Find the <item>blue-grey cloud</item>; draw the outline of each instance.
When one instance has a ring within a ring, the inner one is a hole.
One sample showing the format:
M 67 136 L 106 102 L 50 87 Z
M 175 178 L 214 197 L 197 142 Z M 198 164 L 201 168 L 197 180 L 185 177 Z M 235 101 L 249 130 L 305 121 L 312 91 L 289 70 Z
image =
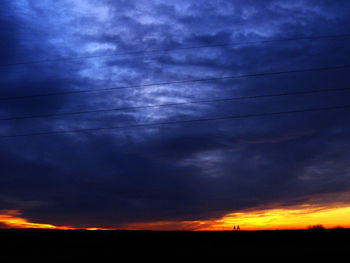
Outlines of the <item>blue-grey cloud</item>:
M 0 139 L 0 209 L 17 209 L 23 211 L 23 216 L 37 222 L 65 225 L 110 227 L 129 222 L 161 220 L 195 220 L 215 218 L 236 210 L 278 202 L 285 205 L 303 202 L 309 195 L 342 193 L 350 190 L 349 179 L 349 132 L 348 111 L 341 111 L 305 113 L 278 116 L 97 132 Z M 71 61 L 59 60 L 64 58 L 182 47 L 309 36 L 344 34 L 350 31 L 350 24 L 347 18 L 350 7 L 348 1 L 193 1 L 86 1 L 21 1 L 1 3 L 0 52 L 3 64 L 50 59 L 55 61 L 0 68 L 0 97 L 16 96 L 84 89 L 95 89 L 190 79 L 298 69 L 347 64 L 350 53 L 350 38 L 291 41 L 287 42 L 239 44 L 226 47 L 79 59 Z M 346 87 L 350 84 L 347 70 L 325 71 L 184 84 L 177 84 L 70 95 L 42 97 L 1 102 L 0 110 L 1 117 L 134 106 L 316 89 Z M 338 91 L 318 94 L 155 108 L 39 119 L 0 121 L 0 135 L 127 125 L 138 123 L 204 118 L 329 106 L 346 104 L 350 98 L 349 91 Z

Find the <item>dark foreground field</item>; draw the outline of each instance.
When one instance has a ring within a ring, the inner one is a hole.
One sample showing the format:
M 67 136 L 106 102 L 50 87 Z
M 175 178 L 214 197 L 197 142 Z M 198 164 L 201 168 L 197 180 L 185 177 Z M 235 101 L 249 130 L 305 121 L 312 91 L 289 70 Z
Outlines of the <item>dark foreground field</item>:
M 334 257 L 348 255 L 350 251 L 350 230 L 322 230 L 316 231 L 312 230 L 298 231 L 256 231 L 248 232 L 244 231 L 238 232 L 163 232 L 139 231 L 66 231 L 42 230 L 32 230 L 0 230 L 1 246 L 1 258 L 10 259 L 20 257 L 24 259 L 33 258 L 45 258 L 49 262 L 53 259 L 85 258 L 98 259 L 106 258 L 113 259 L 120 259 L 121 255 L 126 255 L 131 258 L 136 257 L 140 258 L 165 257 L 169 259 L 185 256 L 213 256 L 219 259 L 222 256 L 230 256 L 234 258 L 238 256 L 251 257 L 265 257 L 282 256 L 286 259 L 293 256 L 330 256 Z

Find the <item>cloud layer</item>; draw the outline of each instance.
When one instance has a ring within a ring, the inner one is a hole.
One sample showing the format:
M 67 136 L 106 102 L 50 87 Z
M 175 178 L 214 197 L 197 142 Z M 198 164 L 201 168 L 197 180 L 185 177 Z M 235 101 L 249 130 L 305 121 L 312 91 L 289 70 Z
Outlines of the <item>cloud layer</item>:
M 0 139 L 0 210 L 17 210 L 32 222 L 83 227 L 115 227 L 127 223 L 162 221 L 182 221 L 215 219 L 236 211 L 278 202 L 282 204 L 317 194 L 340 194 L 350 190 L 349 131 L 348 110 L 293 114 L 259 118 L 243 119 L 96 132 Z M 102 1 L 40 1 L 21 0 L 1 3 L 0 19 L 1 23 L 0 44 L 1 64 L 47 60 L 55 60 L 51 62 L 0 68 L 0 97 L 27 95 L 75 90 L 96 89 L 191 79 L 349 64 L 350 38 L 243 44 L 217 48 L 194 49 L 120 56 L 101 56 L 109 54 L 161 49 L 299 37 L 343 34 L 350 32 L 348 17 L 350 6 L 348 1 L 183 1 Z M 0 111 L 1 117 L 113 108 L 274 93 L 347 87 L 350 83 L 347 69 L 205 82 L 154 86 L 122 90 L 42 97 L 1 102 Z M 176 106 L 48 118 L 0 122 L 0 135 L 115 126 L 203 118 L 343 105 L 349 101 L 350 95 L 346 90 L 318 94 Z M 68 61 L 62 58 L 100 55 L 101 57 Z

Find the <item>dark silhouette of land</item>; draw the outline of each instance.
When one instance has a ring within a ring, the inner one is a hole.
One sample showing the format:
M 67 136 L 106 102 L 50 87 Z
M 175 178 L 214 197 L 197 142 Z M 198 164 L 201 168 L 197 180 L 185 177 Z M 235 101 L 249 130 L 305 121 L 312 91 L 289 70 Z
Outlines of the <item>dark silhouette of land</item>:
M 314 256 L 326 255 L 334 257 L 348 254 L 350 250 L 350 229 L 271 231 L 228 231 L 206 232 L 166 231 L 97 231 L 75 230 L 71 231 L 53 230 L 36 230 L 32 229 L 20 230 L 6 230 L 0 230 L 1 248 L 0 258 L 13 258 L 20 257 L 27 258 L 67 259 L 76 257 L 94 259 L 109 258 L 116 259 L 123 255 L 131 257 L 158 257 L 165 254 L 167 258 L 178 257 L 186 255 L 198 256 L 209 255 L 219 257 L 223 255 L 240 255 L 265 257 L 278 255 L 291 256 L 307 255 Z

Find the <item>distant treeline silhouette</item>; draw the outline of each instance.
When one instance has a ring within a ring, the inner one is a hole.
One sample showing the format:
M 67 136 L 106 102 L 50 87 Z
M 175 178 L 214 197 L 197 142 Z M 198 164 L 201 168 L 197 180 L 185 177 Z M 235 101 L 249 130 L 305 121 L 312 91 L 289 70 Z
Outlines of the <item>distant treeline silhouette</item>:
M 308 226 L 308 230 L 324 230 L 325 229 L 323 225 L 321 224 L 315 224 L 317 225 L 312 225 Z

